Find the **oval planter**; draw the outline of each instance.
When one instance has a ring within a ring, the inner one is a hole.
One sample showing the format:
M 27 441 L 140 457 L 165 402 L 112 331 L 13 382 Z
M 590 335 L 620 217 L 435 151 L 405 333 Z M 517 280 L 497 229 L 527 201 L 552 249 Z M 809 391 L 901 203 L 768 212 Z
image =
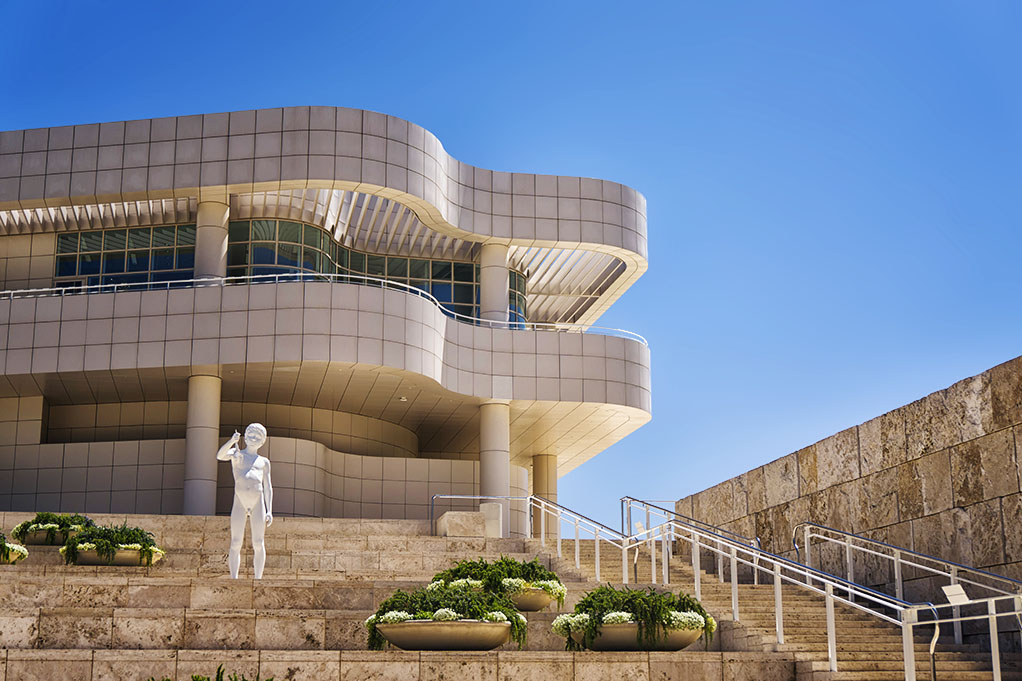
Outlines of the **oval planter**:
M 48 530 L 36 530 L 31 532 L 26 533 L 23 543 L 26 545 L 62 545 L 65 543 L 64 534 L 59 530 L 55 530 L 55 542 L 49 542 L 47 536 Z M 77 533 L 72 531 L 67 536 L 73 536 Z
M 595 651 L 633 651 L 646 650 L 640 644 L 638 637 L 638 625 L 633 622 L 616 624 L 603 624 L 598 635 L 592 643 L 591 649 Z M 660 640 L 653 649 L 659 651 L 676 651 L 684 649 L 700 638 L 703 630 L 684 630 L 672 629 L 667 631 L 667 638 Z M 571 636 L 577 643 L 582 643 L 583 633 L 572 631 Z
M 140 562 L 140 551 L 133 549 L 122 549 L 116 551 L 112 561 L 107 561 L 94 550 L 78 551 L 76 565 L 103 565 L 126 566 L 138 566 L 147 567 Z M 154 565 L 162 558 L 163 554 L 159 553 L 154 553 L 152 557 L 152 565 Z
M 477 620 L 463 620 L 447 622 L 441 622 L 429 620 L 410 620 L 402 623 L 377 624 L 376 628 L 392 645 L 403 650 L 451 650 L 478 651 L 491 650 L 507 642 L 510 637 L 511 624 L 507 622 L 488 622 Z
M 528 587 L 523 590 L 513 594 L 510 597 L 515 606 L 519 611 L 526 612 L 534 612 L 539 611 L 547 607 L 554 599 L 547 592 L 542 589 L 534 587 Z
M 12 551 L 7 559 L 0 558 L 0 565 L 13 565 L 23 560 L 26 556 L 20 553 L 16 553 Z

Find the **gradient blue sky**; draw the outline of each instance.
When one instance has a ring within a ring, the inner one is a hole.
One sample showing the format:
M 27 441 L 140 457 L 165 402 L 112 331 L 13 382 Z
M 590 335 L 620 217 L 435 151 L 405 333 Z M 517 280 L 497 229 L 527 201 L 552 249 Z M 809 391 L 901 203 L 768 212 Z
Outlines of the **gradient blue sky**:
M 561 502 L 616 526 L 619 495 L 673 499 L 699 490 L 1019 355 L 1022 335 L 1019 189 L 1022 185 L 1021 4 L 976 2 L 810 2 L 556 3 L 343 2 L 191 6 L 183 3 L 4 3 L 1 7 L 0 130 L 292 105 L 321 104 L 373 109 L 405 118 L 434 131 L 453 155 L 469 163 L 502 170 L 601 177 L 627 183 L 647 195 L 649 212 L 649 271 L 601 321 L 646 335 L 653 349 L 653 422 L 561 480 Z

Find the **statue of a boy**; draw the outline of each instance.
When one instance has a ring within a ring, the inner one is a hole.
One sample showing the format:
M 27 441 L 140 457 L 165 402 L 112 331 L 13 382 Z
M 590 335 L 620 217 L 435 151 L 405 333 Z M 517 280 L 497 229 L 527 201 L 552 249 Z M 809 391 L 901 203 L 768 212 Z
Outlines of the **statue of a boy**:
M 235 483 L 235 491 L 231 516 L 231 541 L 229 553 L 229 567 L 232 578 L 237 579 L 240 565 L 240 556 L 247 516 L 251 516 L 251 535 L 254 554 L 254 579 L 261 579 L 265 565 L 266 555 L 264 540 L 265 530 L 272 522 L 272 490 L 270 474 L 270 460 L 258 454 L 258 449 L 266 442 L 267 432 L 264 426 L 258 423 L 252 423 L 245 430 L 244 445 L 241 449 L 237 445 L 242 436 L 236 431 L 232 436 L 217 452 L 217 459 L 231 462 Z

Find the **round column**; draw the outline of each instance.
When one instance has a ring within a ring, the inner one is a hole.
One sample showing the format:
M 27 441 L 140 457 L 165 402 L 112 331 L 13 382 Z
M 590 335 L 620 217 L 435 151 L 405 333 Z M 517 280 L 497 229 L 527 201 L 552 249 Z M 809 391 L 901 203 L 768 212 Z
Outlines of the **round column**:
M 532 494 L 552 502 L 557 503 L 557 456 L 552 454 L 536 454 L 532 456 L 533 468 L 533 489 Z M 556 538 L 558 530 L 555 514 L 546 514 L 544 521 L 545 525 L 543 529 L 548 537 Z M 534 517 L 533 537 L 539 537 L 541 530 L 539 514 Z
M 215 515 L 217 478 L 217 462 L 216 455 L 219 445 L 219 424 L 221 393 L 221 377 L 209 375 L 192 375 L 188 381 L 188 397 L 186 431 L 186 451 L 184 473 L 183 504 L 182 513 L 189 515 Z
M 480 405 L 480 476 L 479 495 L 484 496 L 510 496 L 510 434 L 509 421 L 510 411 L 508 403 L 491 402 Z M 510 508 L 507 501 L 502 501 L 502 536 L 509 536 L 510 526 Z
M 205 201 L 198 204 L 196 232 L 194 278 L 225 277 L 227 272 L 228 221 L 229 205 L 214 201 Z
M 505 322 L 508 320 L 509 297 L 509 277 L 507 264 L 508 252 L 508 246 L 503 244 L 484 244 L 480 251 L 480 315 L 482 319 Z

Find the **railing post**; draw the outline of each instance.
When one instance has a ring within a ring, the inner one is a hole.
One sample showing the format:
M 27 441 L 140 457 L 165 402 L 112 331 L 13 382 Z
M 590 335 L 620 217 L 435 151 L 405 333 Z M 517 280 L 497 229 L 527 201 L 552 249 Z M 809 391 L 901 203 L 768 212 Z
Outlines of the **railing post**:
M 701 580 L 700 553 L 699 542 L 697 536 L 693 530 L 692 535 L 692 542 L 691 555 L 694 578 L 694 590 L 696 599 L 701 601 Z
M 731 571 L 731 590 L 732 602 L 733 620 L 736 622 L 740 621 L 739 614 L 738 589 L 737 570 L 737 556 L 735 547 L 731 547 L 730 555 L 731 563 L 730 569 Z
M 622 582 L 625 586 L 629 583 L 628 576 L 629 571 L 628 568 L 628 555 L 627 538 L 622 538 Z
M 597 583 L 601 583 L 600 556 L 599 529 L 597 529 L 594 535 L 595 566 L 595 574 Z
M 544 505 L 540 505 L 540 527 L 541 545 L 545 548 L 546 534 L 545 521 L 547 513 Z
M 917 620 L 917 612 L 913 609 L 907 609 L 902 612 L 902 634 L 904 667 L 905 681 L 916 681 L 915 650 L 913 632 L 913 626 Z
M 810 544 L 811 530 L 809 526 L 805 525 L 803 528 L 804 540 L 803 538 L 804 548 L 804 564 L 808 569 L 812 566 L 811 561 Z M 811 585 L 811 577 L 809 572 L 807 570 L 806 577 L 806 583 Z
M 894 561 L 894 574 L 896 597 L 900 600 L 904 600 L 903 597 L 904 590 L 903 585 L 901 551 L 895 550 L 893 555 Z
M 669 573 L 668 550 L 668 545 L 667 534 L 665 530 L 665 525 L 660 525 L 661 551 L 661 560 L 662 582 L 665 586 L 669 584 Z
M 753 585 L 759 585 L 759 554 L 754 552 L 753 557 Z
M 995 600 L 988 600 L 989 627 L 989 632 L 991 643 L 991 653 L 993 669 L 993 681 L 1001 681 L 1001 668 L 999 650 L 998 630 L 997 619 L 997 606 Z
M 657 584 L 656 573 L 656 543 L 654 531 L 647 523 L 648 533 L 648 538 L 646 542 L 649 549 L 651 561 L 651 584 Z M 648 518 L 648 506 L 647 508 L 647 520 Z
M 723 564 L 724 554 L 723 545 L 719 542 L 716 543 L 717 547 L 716 560 L 717 564 L 718 578 L 721 583 L 724 583 L 724 569 Z
M 579 527 L 579 523 L 578 518 L 575 518 L 574 523 L 575 563 L 576 569 L 580 569 L 580 558 Z
M 837 671 L 836 640 L 836 632 L 834 606 L 833 588 L 832 584 L 828 582 L 825 586 L 826 596 L 826 615 L 827 635 L 828 651 L 829 669 L 832 673 Z
M 556 524 L 556 532 L 557 552 L 558 558 L 562 558 L 562 546 L 561 542 L 562 528 L 562 514 L 560 508 L 557 509 Z
M 780 571 L 780 565 L 775 562 L 773 571 L 774 575 L 774 595 L 775 621 L 776 641 L 778 645 L 784 644 L 783 620 L 782 585 Z
M 954 620 L 953 624 L 954 638 L 955 643 L 959 645 L 963 643 L 962 627 L 960 619 L 960 607 L 956 605 L 952 608 Z M 950 584 L 958 584 L 958 571 L 956 566 L 949 566 L 950 578 Z
M 849 601 L 854 601 L 853 591 L 851 586 L 854 582 L 854 564 L 851 540 L 850 536 L 845 538 L 845 544 L 846 579 L 850 584 L 848 590 L 848 597 Z

